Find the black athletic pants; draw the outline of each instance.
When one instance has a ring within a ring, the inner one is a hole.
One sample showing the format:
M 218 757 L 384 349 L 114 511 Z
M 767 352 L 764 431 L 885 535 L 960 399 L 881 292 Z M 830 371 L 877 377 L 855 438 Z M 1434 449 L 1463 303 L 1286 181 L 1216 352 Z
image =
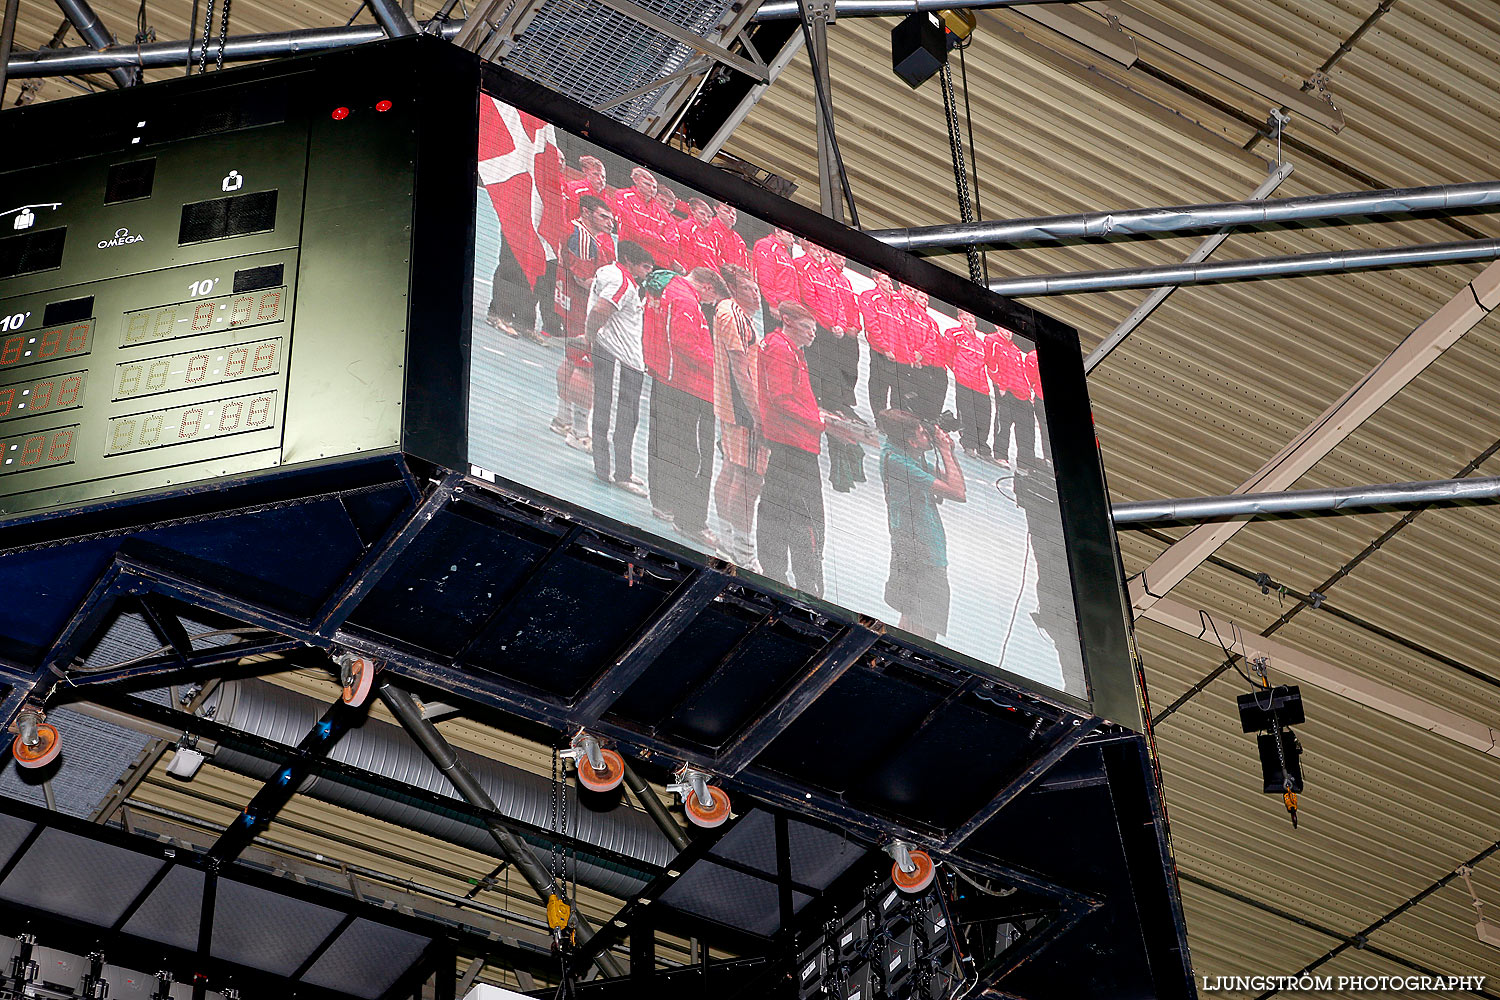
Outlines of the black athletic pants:
M 1030 401 L 1017 399 L 1011 392 L 997 390 L 995 394 L 995 420 L 993 453 L 996 458 L 1004 459 L 1008 453 L 1012 427 L 1014 428 L 1017 453 L 1017 468 L 1028 468 L 1034 464 L 1035 440 L 1034 424 L 1035 414 L 1034 404 Z
M 955 398 L 957 413 L 960 423 L 962 447 L 969 450 L 977 450 L 982 446 L 987 448 L 990 437 L 991 411 L 990 395 L 956 384 L 955 389 Z
M 897 370 L 896 363 L 884 355 L 871 348 L 869 375 L 867 386 L 868 401 L 873 415 L 877 416 L 884 410 L 892 408 L 900 408 L 900 401 L 896 394 Z
M 653 380 L 649 410 L 648 475 L 651 502 L 654 507 L 673 516 L 676 527 L 687 534 L 706 528 L 711 485 L 714 470 L 715 422 L 712 403 L 701 399 L 658 380 Z
M 823 593 L 823 553 L 825 534 L 825 517 L 818 455 L 788 445 L 770 443 L 770 454 L 758 507 L 757 528 L 757 552 L 763 572 L 768 576 L 818 597 Z
M 645 374 L 617 361 L 607 349 L 595 343 L 592 350 L 594 397 L 591 425 L 593 462 L 596 476 L 605 481 L 630 479 L 633 474 L 633 451 Z M 610 439 L 612 400 L 616 400 L 613 444 L 614 466 L 612 471 Z M 619 371 L 618 398 L 615 394 L 614 379 L 616 367 Z

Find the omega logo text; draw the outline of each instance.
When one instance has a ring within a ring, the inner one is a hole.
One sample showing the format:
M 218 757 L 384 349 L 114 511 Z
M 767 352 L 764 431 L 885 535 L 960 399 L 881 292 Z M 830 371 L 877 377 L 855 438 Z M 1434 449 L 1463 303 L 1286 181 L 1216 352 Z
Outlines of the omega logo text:
M 102 249 L 136 243 L 144 241 L 144 236 L 131 234 L 128 229 L 122 228 L 117 230 L 112 238 L 98 242 L 98 248 Z

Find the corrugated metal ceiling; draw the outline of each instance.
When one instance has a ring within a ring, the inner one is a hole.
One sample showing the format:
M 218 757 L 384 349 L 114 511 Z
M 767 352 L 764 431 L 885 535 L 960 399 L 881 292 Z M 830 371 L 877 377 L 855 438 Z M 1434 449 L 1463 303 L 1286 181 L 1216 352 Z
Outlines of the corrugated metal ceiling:
M 1357 934 L 1500 838 L 1500 761 L 1305 684 L 1303 826 L 1293 832 L 1277 800 L 1259 793 L 1253 737 L 1241 735 L 1231 699 L 1245 684 L 1228 671 L 1164 722 L 1157 733 L 1179 866 L 1197 880 L 1182 885 L 1196 972 L 1202 975 L 1293 974 L 1341 944 L 1339 939 L 1202 886 L 1211 883 L 1346 937 Z M 1463 266 L 1181 289 L 1093 375 L 1090 388 L 1115 500 L 1227 493 L 1311 422 L 1480 269 Z M 1273 102 L 1142 36 L 1128 69 L 1015 11 L 986 12 L 966 58 L 986 218 L 1244 198 L 1265 176 L 1275 145 L 1255 137 Z M 1500 6 L 1489 0 L 1223 0 L 1139 0 L 1134 5 L 1166 25 L 1297 89 L 1375 14 L 1384 11 L 1330 70 L 1328 88 L 1346 123 L 1337 133 L 1295 115 L 1282 151 L 1297 169 L 1274 196 L 1491 179 L 1500 160 Z M 1328 605 L 1466 666 L 1469 673 L 1324 611 L 1304 610 L 1275 634 L 1287 644 L 1480 720 L 1500 719 L 1500 659 L 1487 628 L 1500 611 L 1500 511 L 1476 508 L 1421 512 L 1374 553 L 1364 550 L 1403 516 L 1388 513 L 1255 524 L 1218 551 L 1220 560 L 1305 593 L 1357 558 L 1357 565 L 1328 590 Z M 889 21 L 843 19 L 829 33 L 839 136 L 865 226 L 877 228 L 949 222 L 957 215 L 937 84 L 913 92 L 887 71 Z M 1312 487 L 1454 476 L 1500 439 L 1494 388 L 1500 384 L 1500 320 L 1490 316 L 1296 483 Z M 1500 975 L 1500 952 L 1476 941 L 1469 897 L 1456 879 L 1371 934 L 1369 943 L 1439 973 Z M 810 76 L 802 56 L 771 89 L 725 149 L 797 182 L 800 199 L 817 201 Z M 1500 236 L 1500 216 L 1470 216 L 1232 235 L 1216 259 Z M 423 876 L 419 860 L 435 858 L 468 878 L 486 875 L 493 861 L 299 799 L 288 818 L 341 829 L 382 854 L 322 846 L 373 867 Z M 1295 604 L 1219 564 L 1195 570 L 1172 596 L 1246 632 L 1266 629 Z M 1174 263 L 1195 248 L 1195 238 L 989 254 L 992 275 Z M 1204 679 L 1223 659 L 1215 646 L 1144 620 L 1138 634 L 1156 711 Z M 353 4 L 237 2 L 230 27 L 239 34 L 369 21 Z M 239 804 L 252 792 L 239 778 L 209 770 L 191 787 L 154 776 L 139 793 L 148 801 L 223 822 L 231 815 L 189 788 Z M 1079 328 L 1087 351 L 1144 297 L 1127 291 L 1033 302 Z M 474 723 L 444 724 L 454 741 L 546 773 L 546 753 Z M 62 16 L 44 0 L 22 0 L 18 49 L 45 45 Z M 1322 975 L 1401 974 L 1410 969 L 1351 947 L 1316 970 Z M 147 16 L 163 40 L 188 34 L 189 2 L 151 2 Z M 1131 531 L 1121 537 L 1127 572 L 1137 572 L 1165 548 L 1164 540 Z M 123 41 L 133 35 L 134 3 L 99 0 L 95 9 Z M 1500 859 L 1490 858 L 1474 874 L 1480 895 L 1500 907 Z M 77 94 L 75 83 L 44 80 L 37 100 Z M 316 851 L 317 837 L 279 826 L 277 836 Z M 1490 458 L 1474 474 L 1500 475 L 1500 459 Z
M 1277 799 L 1261 794 L 1253 737 L 1241 734 L 1232 698 L 1247 686 L 1228 671 L 1164 722 L 1157 733 L 1178 861 L 1184 872 L 1340 934 L 1353 936 L 1500 838 L 1500 761 L 1308 685 L 1301 828 L 1293 831 Z M 1090 388 L 1115 500 L 1228 493 L 1307 426 L 1480 270 L 1473 265 L 1181 289 L 1093 374 Z M 1243 198 L 1263 179 L 1276 148 L 1254 138 L 1272 103 L 1139 36 L 1137 65 L 1126 69 L 1014 11 L 984 12 L 966 58 L 986 219 Z M 1500 153 L 1494 122 L 1500 88 L 1500 9 L 1491 4 L 1397 0 L 1332 68 L 1329 88 L 1347 123 L 1339 133 L 1294 116 L 1282 152 L 1297 168 L 1274 196 L 1491 179 Z M 1275 634 L 1294 647 L 1481 721 L 1500 718 L 1500 662 L 1486 626 L 1495 619 L 1498 514 L 1492 507 L 1423 512 L 1328 590 L 1328 605 L 1464 664 L 1476 677 L 1325 612 L 1305 609 Z M 888 71 L 890 21 L 844 19 L 829 30 L 836 122 L 863 224 L 873 229 L 953 221 L 957 213 L 937 82 L 912 92 Z M 1495 442 L 1500 320 L 1490 316 L 1296 483 L 1304 488 L 1454 476 Z M 1377 2 L 1177 2 L 1135 4 L 1159 20 L 1298 89 L 1378 7 Z M 1293 974 L 1341 942 L 1193 883 L 1183 885 L 1195 969 L 1200 975 Z M 1237 534 L 1217 557 L 1305 594 L 1355 558 L 1402 515 L 1377 514 L 1256 524 Z M 1455 880 L 1371 935 L 1371 943 L 1441 973 L 1500 974 L 1500 953 L 1476 940 L 1468 895 Z M 725 150 L 796 181 L 800 199 L 814 203 L 817 189 L 809 70 L 801 58 L 765 96 Z M 1500 233 L 1495 215 L 1233 234 L 1215 259 L 1457 240 Z M 1221 629 L 1261 632 L 1297 603 L 1219 565 L 1200 566 L 1171 596 L 1210 613 Z M 1182 260 L 1196 238 L 990 253 L 992 276 L 1163 264 Z M 1188 691 L 1224 659 L 1213 645 L 1143 620 L 1139 638 L 1157 712 Z M 1079 327 L 1088 351 L 1144 298 L 1142 291 L 1035 299 L 1032 304 Z M 1350 950 L 1319 968 L 1321 974 L 1401 974 L 1411 969 Z M 1121 538 L 1128 573 L 1138 572 L 1165 548 L 1165 541 L 1130 531 Z M 1475 888 L 1499 900 L 1500 860 L 1480 864 Z M 1474 474 L 1500 473 L 1493 458 Z

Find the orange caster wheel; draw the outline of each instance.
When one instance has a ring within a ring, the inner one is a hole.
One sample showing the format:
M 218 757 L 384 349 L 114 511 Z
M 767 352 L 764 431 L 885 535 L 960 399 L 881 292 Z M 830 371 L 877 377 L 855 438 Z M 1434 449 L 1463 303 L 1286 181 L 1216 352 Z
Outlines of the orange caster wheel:
M 41 768 L 52 762 L 59 755 L 61 748 L 60 735 L 56 727 L 49 723 L 38 723 L 37 728 L 37 742 L 32 746 L 27 746 L 23 741 L 23 737 L 18 735 L 13 742 L 13 754 L 19 766 L 29 768 Z
M 366 657 L 352 657 L 340 665 L 343 682 L 342 701 L 352 707 L 359 707 L 366 701 L 372 688 L 375 670 L 373 662 Z
M 925 851 L 913 850 L 909 852 L 909 860 L 915 866 L 911 872 L 903 871 L 898 861 L 892 864 L 892 879 L 896 887 L 903 892 L 913 894 L 922 892 L 930 886 L 935 876 L 935 866 L 930 856 Z
M 599 749 L 605 765 L 604 770 L 596 770 L 585 754 L 577 758 L 577 777 L 580 784 L 586 789 L 596 792 L 608 792 L 618 787 L 624 779 L 624 763 L 620 753 L 609 749 Z
M 694 825 L 705 828 L 715 828 L 727 821 L 731 813 L 729 795 L 719 787 L 710 785 L 707 790 L 713 802 L 712 808 L 704 808 L 699 801 L 696 793 L 691 792 L 686 795 L 684 806 L 687 817 Z

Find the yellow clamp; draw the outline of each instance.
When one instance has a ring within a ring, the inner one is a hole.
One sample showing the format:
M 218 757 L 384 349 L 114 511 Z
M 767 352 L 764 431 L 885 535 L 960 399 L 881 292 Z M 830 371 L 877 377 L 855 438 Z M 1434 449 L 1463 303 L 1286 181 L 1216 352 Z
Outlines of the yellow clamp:
M 548 924 L 551 929 L 560 931 L 568 926 L 570 918 L 570 906 L 555 894 L 551 894 L 548 898 L 546 909 Z

